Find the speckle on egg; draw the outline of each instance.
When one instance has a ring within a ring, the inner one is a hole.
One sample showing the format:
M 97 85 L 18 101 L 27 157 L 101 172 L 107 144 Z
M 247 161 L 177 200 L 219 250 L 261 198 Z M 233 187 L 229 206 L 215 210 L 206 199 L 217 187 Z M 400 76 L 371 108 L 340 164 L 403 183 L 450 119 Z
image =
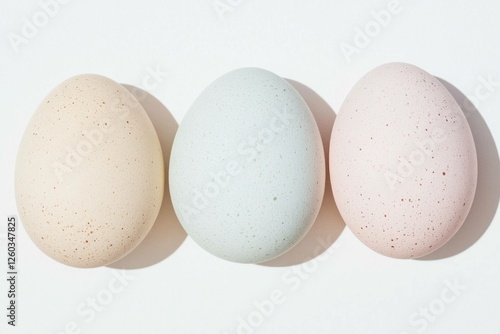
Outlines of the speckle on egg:
M 134 249 L 149 231 L 158 213 L 163 196 L 164 173 L 162 153 L 157 135 L 151 122 L 143 108 L 127 90 L 116 82 L 102 76 L 87 74 L 70 78 L 51 91 L 35 112 L 27 127 L 18 151 L 15 180 L 16 198 L 22 223 L 29 236 L 42 251 L 59 262 L 76 267 L 97 267 L 116 261 Z
M 267 261 L 285 252 L 297 243 L 307 232 L 317 216 L 322 201 L 325 179 L 325 160 L 319 131 L 307 104 L 288 82 L 274 74 L 258 68 L 244 68 L 226 74 L 207 87 L 193 104 L 180 125 L 174 141 L 170 160 L 169 183 L 173 206 L 182 225 L 191 237 L 207 251 L 221 258 L 235 262 L 256 263 Z
M 333 192 L 339 210 L 347 225 L 363 243 L 379 253 L 396 258 L 417 258 L 436 250 L 447 242 L 462 225 L 472 204 L 477 181 L 477 160 L 475 146 L 468 123 L 456 101 L 438 80 L 418 67 L 402 63 L 391 63 L 375 68 L 358 81 L 348 95 L 337 116 L 332 133 L 330 149 L 330 173 Z

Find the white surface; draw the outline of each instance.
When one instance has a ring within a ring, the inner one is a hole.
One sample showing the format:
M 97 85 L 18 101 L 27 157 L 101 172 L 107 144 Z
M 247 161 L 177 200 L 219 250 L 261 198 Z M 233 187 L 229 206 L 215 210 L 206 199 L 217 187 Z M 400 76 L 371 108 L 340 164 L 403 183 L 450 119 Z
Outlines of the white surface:
M 138 251 L 119 265 L 128 267 L 119 282 L 114 276 L 123 273 L 110 267 L 88 270 L 65 267 L 42 254 L 19 227 L 19 327 L 9 328 L 2 313 L 0 333 L 236 333 L 241 318 L 256 325 L 240 333 L 500 333 L 499 245 L 500 223 L 496 210 L 500 193 L 498 151 L 493 142 L 500 142 L 500 85 L 484 84 L 489 80 L 500 81 L 499 4 L 481 5 L 465 1 L 401 1 L 401 10 L 349 61 L 342 55 L 341 43 L 353 43 L 356 28 L 375 27 L 370 12 L 388 8 L 388 1 L 254 1 L 220 0 L 234 6 L 220 17 L 211 1 L 164 1 L 136 2 L 69 1 L 15 53 L 9 42 L 8 33 L 21 34 L 25 18 L 39 17 L 41 8 L 37 1 L 2 1 L 0 19 L 1 158 L 1 220 L 16 212 L 13 184 L 14 160 L 22 132 L 38 103 L 55 85 L 75 74 L 93 72 L 142 89 L 156 97 L 173 115 L 155 113 L 156 127 L 173 130 L 198 94 L 214 79 L 235 68 L 250 66 L 263 67 L 295 82 L 319 119 L 324 141 L 334 114 L 355 82 L 370 69 L 388 61 L 405 61 L 416 65 L 456 86 L 455 96 L 468 95 L 478 109 L 468 112 L 479 155 L 478 197 L 464 226 L 447 246 L 428 260 L 397 260 L 384 257 L 366 248 L 342 224 L 328 192 L 318 221 L 304 242 L 284 257 L 268 266 L 234 264 L 213 257 L 194 244 L 179 228 L 167 206 L 162 214 L 164 225 L 158 225 Z M 273 298 L 274 306 L 261 317 L 256 304 Z M 7 286 L 3 278 L 0 284 L 1 305 L 5 305 Z M 88 304 L 95 298 L 107 304 L 94 312 Z M 145 103 L 164 112 L 160 103 L 148 96 Z M 0 240 L 1 262 L 6 263 L 5 240 Z M 307 262 L 300 261 L 328 248 L 323 254 Z M 150 75 L 157 68 L 162 76 Z

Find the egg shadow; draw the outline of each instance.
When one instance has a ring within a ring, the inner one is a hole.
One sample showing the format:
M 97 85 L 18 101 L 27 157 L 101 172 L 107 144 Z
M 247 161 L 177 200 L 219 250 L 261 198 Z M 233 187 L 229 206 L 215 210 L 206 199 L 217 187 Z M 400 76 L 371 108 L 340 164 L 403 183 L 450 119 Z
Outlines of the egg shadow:
M 147 92 L 139 88 L 124 84 L 122 85 L 133 94 L 143 107 L 151 120 L 158 135 L 162 149 L 165 169 L 165 174 L 164 195 L 161 207 L 157 218 L 152 228 L 143 241 L 130 253 L 123 258 L 109 265 L 108 267 L 119 269 L 138 269 L 148 267 L 160 262 L 168 257 L 175 252 L 187 237 L 186 233 L 180 224 L 173 208 L 169 191 L 168 180 L 168 172 L 170 155 L 173 142 L 178 126 L 177 122 L 165 106 L 157 99 Z
M 460 106 L 466 117 L 472 132 L 476 148 L 478 167 L 478 176 L 475 196 L 470 210 L 468 215 L 462 226 L 451 240 L 433 253 L 418 259 L 419 260 L 438 260 L 454 256 L 466 250 L 479 240 L 486 231 L 491 223 L 494 217 L 498 207 L 500 196 L 500 162 L 497 148 L 490 130 L 478 110 L 466 96 L 454 86 L 441 78 L 437 78 L 448 90 L 452 95 Z
M 339 212 L 334 200 L 330 183 L 329 174 L 328 156 L 330 139 L 333 125 L 336 115 L 330 106 L 315 92 L 310 88 L 303 84 L 293 80 L 286 79 L 299 93 L 303 98 L 309 107 L 316 121 L 320 132 L 325 154 L 326 170 L 325 191 L 321 207 L 317 217 L 312 227 L 300 242 L 287 252 L 272 260 L 259 264 L 263 266 L 280 267 L 296 265 L 310 260 L 320 255 L 325 251 L 337 240 L 344 228 L 345 224 Z

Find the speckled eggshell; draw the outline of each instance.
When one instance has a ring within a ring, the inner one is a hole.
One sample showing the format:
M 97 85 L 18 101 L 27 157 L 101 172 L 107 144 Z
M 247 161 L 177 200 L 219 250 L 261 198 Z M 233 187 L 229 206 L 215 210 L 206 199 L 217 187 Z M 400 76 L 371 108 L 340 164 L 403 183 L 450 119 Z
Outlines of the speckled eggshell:
M 323 198 L 325 178 L 325 164 L 321 138 L 315 121 L 307 105 L 299 94 L 287 81 L 268 71 L 256 68 L 243 68 L 228 73 L 209 85 L 196 100 L 184 118 L 175 137 L 170 160 L 169 181 L 173 205 L 182 225 L 195 242 L 212 254 L 230 261 L 245 263 L 260 263 L 276 257 L 294 246 L 307 232 L 317 216 Z
M 415 258 L 423 256 L 443 246 L 457 231 L 465 220 L 473 201 L 477 179 L 477 160 L 475 146 L 470 128 L 458 104 L 447 90 L 436 78 L 419 68 L 412 65 L 401 63 L 390 63 L 375 68 L 358 81 L 349 93 L 339 112 L 333 127 L 330 150 L 330 172 L 333 192 L 338 208 L 348 227 L 366 245 L 377 252 L 394 258 Z
M 96 267 L 114 262 L 133 250 L 146 235 L 152 226 L 158 213 L 163 195 L 164 168 L 160 145 L 155 129 L 141 105 L 124 87 L 105 77 L 88 74 L 71 77 L 52 90 L 39 106 L 28 125 L 18 150 L 15 178 L 16 201 L 23 226 L 35 244 L 50 257 L 64 264 L 77 267 Z

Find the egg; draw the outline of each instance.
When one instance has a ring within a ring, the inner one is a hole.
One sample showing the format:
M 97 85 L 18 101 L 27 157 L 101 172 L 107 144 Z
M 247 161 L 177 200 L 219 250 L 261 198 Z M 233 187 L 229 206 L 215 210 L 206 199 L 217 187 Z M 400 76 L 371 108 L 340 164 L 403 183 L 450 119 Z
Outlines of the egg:
M 164 165 L 159 140 L 154 128 L 145 111 L 136 99 L 121 85 L 105 77 L 91 74 L 74 76 L 60 84 L 47 95 L 36 110 L 27 126 L 18 151 L 15 175 L 15 188 L 17 204 L 22 223 L 27 233 L 40 250 L 55 260 L 67 265 L 77 267 L 95 267 L 109 264 L 123 257 L 137 246 L 152 227 L 161 205 L 163 195 Z
M 317 125 L 307 105 L 297 91 L 284 79 L 266 70 L 255 68 L 243 68 L 227 73 L 209 85 L 195 101 L 181 122 L 172 147 L 169 175 L 169 181 L 172 203 L 182 225 L 193 240 L 211 254 L 226 260 L 243 263 L 261 263 L 281 255 L 295 245 L 307 232 L 317 216 L 323 198 L 325 179 L 325 160 L 321 140 Z
M 340 109 L 333 128 L 329 155 L 331 184 L 337 206 L 348 227 L 367 246 L 377 252 L 395 258 L 418 258 L 435 251 L 446 243 L 457 231 L 465 220 L 473 201 L 477 180 L 477 160 L 475 146 L 470 128 L 458 104 L 444 86 L 432 75 L 413 65 L 402 63 L 390 63 L 375 68 L 359 80 L 348 94 Z

